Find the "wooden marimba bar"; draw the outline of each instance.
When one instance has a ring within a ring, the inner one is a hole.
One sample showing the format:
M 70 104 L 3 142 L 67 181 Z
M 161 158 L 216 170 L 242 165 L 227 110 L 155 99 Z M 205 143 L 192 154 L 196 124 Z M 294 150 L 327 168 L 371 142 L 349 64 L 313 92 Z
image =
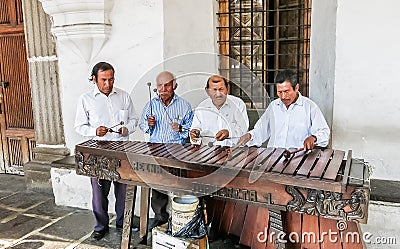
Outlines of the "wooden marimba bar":
M 275 217 L 270 225 L 271 229 L 278 232 L 283 230 L 282 219 L 278 214 L 282 211 L 289 211 L 325 217 L 343 222 L 356 220 L 366 224 L 369 195 L 369 170 L 362 161 L 351 158 L 351 150 L 345 155 L 344 151 L 328 149 L 314 149 L 309 152 L 300 152 L 293 154 L 288 158 L 284 157 L 284 149 L 274 148 L 237 147 L 233 148 L 202 145 L 158 144 L 133 141 L 123 142 L 89 140 L 76 146 L 76 153 L 77 173 L 83 175 L 127 183 L 132 191 L 135 186 L 142 186 L 146 195 L 142 195 L 141 217 L 146 217 L 141 224 L 141 236 L 145 236 L 149 195 L 149 188 L 173 191 L 175 193 L 191 193 L 199 196 L 210 195 L 218 199 L 228 200 L 268 208 L 270 215 Z M 129 240 L 130 221 L 124 223 L 123 238 Z M 132 197 L 127 197 L 126 210 L 132 210 Z M 132 214 L 125 212 L 126 216 L 130 219 Z M 277 247 L 283 248 L 284 244 Z

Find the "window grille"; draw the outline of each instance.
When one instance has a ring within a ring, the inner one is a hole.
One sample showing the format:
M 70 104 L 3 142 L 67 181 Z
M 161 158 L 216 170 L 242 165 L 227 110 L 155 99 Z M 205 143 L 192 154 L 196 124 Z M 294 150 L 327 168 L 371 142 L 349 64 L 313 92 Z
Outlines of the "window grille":
M 233 60 L 220 63 L 220 73 L 231 81 L 231 93 L 243 99 L 249 109 L 265 109 L 269 101 L 277 98 L 274 79 L 278 71 L 289 69 L 297 71 L 300 83 L 300 90 L 303 95 L 308 96 L 309 67 L 310 55 L 311 7 L 311 0 L 219 0 L 219 42 L 220 54 L 228 56 Z M 239 69 L 233 65 L 234 59 L 249 69 L 254 75 Z

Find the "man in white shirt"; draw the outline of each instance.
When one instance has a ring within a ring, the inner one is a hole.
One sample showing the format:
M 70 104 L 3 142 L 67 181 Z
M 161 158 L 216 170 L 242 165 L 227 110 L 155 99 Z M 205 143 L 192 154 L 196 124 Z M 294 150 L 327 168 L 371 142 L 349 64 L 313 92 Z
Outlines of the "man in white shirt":
M 242 136 L 239 141 L 238 145 L 245 145 L 246 143 L 259 146 L 268 139 L 268 147 L 287 148 L 303 148 L 306 150 L 311 149 L 316 145 L 323 147 L 328 145 L 330 134 L 330 130 L 322 113 L 318 106 L 310 99 L 301 95 L 299 91 L 299 85 L 297 82 L 297 76 L 295 72 L 291 70 L 286 70 L 281 72 L 276 76 L 275 81 L 279 99 L 272 101 L 255 125 L 254 129 Z
M 201 142 L 202 137 L 212 141 L 214 145 L 228 146 L 232 146 L 236 144 L 240 136 L 247 132 L 249 124 L 245 103 L 239 98 L 229 95 L 229 85 L 226 79 L 217 75 L 212 75 L 207 81 L 205 89 L 209 97 L 211 97 L 201 102 L 195 110 L 190 135 L 191 142 L 196 144 Z
M 130 95 L 126 92 L 120 89 L 113 87 L 114 83 L 114 68 L 109 63 L 103 62 L 99 62 L 93 67 L 90 79 L 97 85 L 92 90 L 82 95 L 78 102 L 75 123 L 75 129 L 77 133 L 90 139 L 101 140 L 126 141 L 130 133 L 134 132 L 138 122 L 138 116 L 134 108 Z M 91 178 L 92 192 L 92 206 L 96 222 L 92 236 L 96 240 L 102 239 L 109 230 L 108 201 L 108 195 L 111 185 L 111 181 L 95 178 Z M 116 220 L 116 228 L 122 228 L 124 215 L 126 185 L 114 181 L 114 191 L 116 199 L 115 210 L 117 215 Z

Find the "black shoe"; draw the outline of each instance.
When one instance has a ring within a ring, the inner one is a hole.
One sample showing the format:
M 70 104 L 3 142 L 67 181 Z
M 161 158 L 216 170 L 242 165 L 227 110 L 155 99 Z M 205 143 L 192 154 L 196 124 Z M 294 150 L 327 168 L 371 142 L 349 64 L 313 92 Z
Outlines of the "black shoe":
M 150 231 L 154 228 L 158 226 L 162 225 L 168 222 L 168 220 L 163 220 L 157 219 L 155 218 L 152 223 L 148 226 L 148 231 Z
M 139 227 L 133 226 L 131 226 L 131 231 L 134 232 L 138 232 L 139 231 Z M 123 225 L 116 225 L 116 229 L 119 231 L 122 231 L 123 227 Z
M 107 229 L 104 229 L 100 231 L 93 231 L 92 236 L 93 238 L 97 240 L 101 240 L 109 231 L 109 228 L 105 228 Z

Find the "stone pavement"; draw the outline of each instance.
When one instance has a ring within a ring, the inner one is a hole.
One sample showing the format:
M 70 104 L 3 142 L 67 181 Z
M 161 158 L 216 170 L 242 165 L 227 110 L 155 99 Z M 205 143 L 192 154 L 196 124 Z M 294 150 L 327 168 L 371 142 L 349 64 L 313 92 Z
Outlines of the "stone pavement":
M 0 174 L 0 248 L 30 249 L 39 248 L 120 248 L 120 243 L 121 233 L 115 229 L 115 217 L 111 218 L 110 232 L 103 240 L 97 241 L 90 237 L 93 227 L 94 221 L 92 212 L 89 210 L 56 206 L 53 195 L 45 194 L 26 190 L 23 176 L 17 176 Z
M 115 215 L 110 218 L 110 231 L 102 240 L 98 241 L 91 238 L 94 222 L 94 218 L 91 210 L 86 210 L 75 208 L 56 206 L 54 203 L 54 196 L 50 194 L 39 193 L 30 190 L 26 190 L 25 181 L 23 176 L 0 174 L 0 249 L 4 248 L 21 249 L 45 249 L 65 248 L 70 249 L 75 248 L 79 249 L 104 248 L 120 248 L 121 234 L 115 227 Z M 235 247 L 229 239 L 215 242 L 209 247 L 215 249 L 231 249 Z M 138 233 L 132 233 L 132 244 L 134 249 L 138 243 Z

